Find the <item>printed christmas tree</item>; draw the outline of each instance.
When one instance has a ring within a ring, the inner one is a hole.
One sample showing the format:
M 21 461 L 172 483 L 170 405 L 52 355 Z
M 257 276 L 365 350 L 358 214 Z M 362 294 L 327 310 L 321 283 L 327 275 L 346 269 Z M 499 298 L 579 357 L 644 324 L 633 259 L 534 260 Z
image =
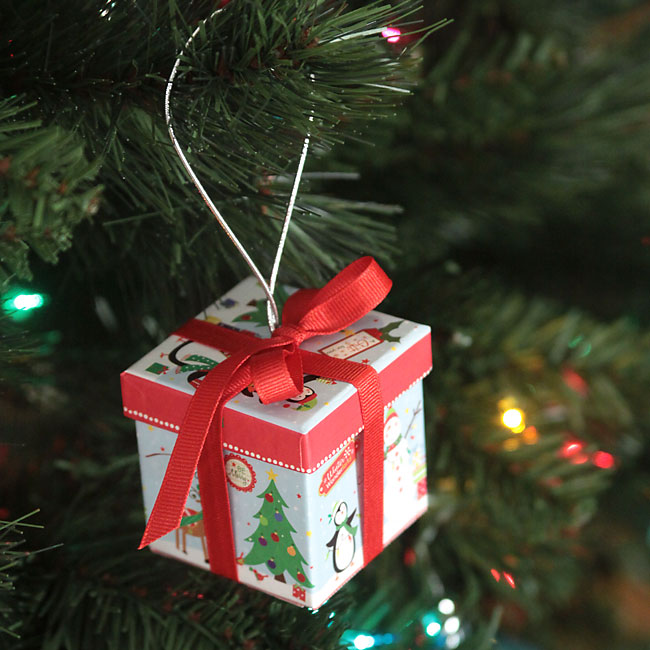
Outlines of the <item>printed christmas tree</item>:
M 253 516 L 260 521 L 254 533 L 244 540 L 253 543 L 253 547 L 243 560 L 244 564 L 255 565 L 263 564 L 274 576 L 277 581 L 286 582 L 284 574 L 285 570 L 301 587 L 313 587 L 312 583 L 307 579 L 303 566 L 306 562 L 292 538 L 292 533 L 296 532 L 283 511 L 288 506 L 279 492 L 275 483 L 276 474 L 271 469 L 267 473 L 270 481 L 266 489 L 258 496 L 262 501 L 261 509 Z
M 232 322 L 252 322 L 260 326 L 267 326 L 268 322 L 267 302 L 266 298 L 254 300 L 249 303 L 249 306 L 254 307 L 254 311 L 249 311 L 234 318 Z M 274 293 L 279 316 L 281 320 L 282 310 L 284 305 L 289 296 L 284 286 L 278 285 Z

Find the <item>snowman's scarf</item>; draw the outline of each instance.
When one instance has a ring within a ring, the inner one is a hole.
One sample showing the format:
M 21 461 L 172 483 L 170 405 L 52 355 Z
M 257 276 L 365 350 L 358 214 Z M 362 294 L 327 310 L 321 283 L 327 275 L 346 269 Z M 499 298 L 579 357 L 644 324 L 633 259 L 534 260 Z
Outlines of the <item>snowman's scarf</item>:
M 391 444 L 385 451 L 384 455 L 384 459 L 386 459 L 389 453 L 396 448 L 399 444 L 404 438 L 404 435 L 400 433 L 400 434 L 394 443 Z

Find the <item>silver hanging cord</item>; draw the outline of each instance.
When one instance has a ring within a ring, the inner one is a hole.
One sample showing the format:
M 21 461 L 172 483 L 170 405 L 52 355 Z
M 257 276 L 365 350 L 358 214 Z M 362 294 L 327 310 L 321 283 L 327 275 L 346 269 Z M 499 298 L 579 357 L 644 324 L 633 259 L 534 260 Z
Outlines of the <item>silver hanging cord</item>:
M 288 205 L 273 266 L 269 283 L 269 288 L 271 296 L 274 292 L 282 254 L 288 232 L 290 221 L 295 203 L 302 174 L 309 146 L 310 138 L 309 133 L 305 138 Z M 270 299 L 267 303 L 267 319 L 272 333 L 278 323 L 277 307 Z M 313 115 L 310 115 L 309 121 L 313 122 Z
M 207 193 L 188 161 L 176 138 L 172 125 L 172 119 L 170 105 L 170 98 L 173 84 L 183 55 L 204 24 L 224 9 L 218 9 L 200 23 L 192 33 L 179 53 L 167 82 L 164 102 L 165 120 L 173 146 L 190 178 L 208 207 L 234 245 L 261 285 L 267 298 L 267 308 L 269 329 L 272 333 L 280 321 L 277 306 L 273 296 L 278 271 L 299 186 L 308 150 L 310 137 L 309 133 L 305 138 L 290 198 L 285 217 L 269 283 L 266 282 L 262 274 L 223 217 Z M 313 114 L 309 119 L 313 122 Z

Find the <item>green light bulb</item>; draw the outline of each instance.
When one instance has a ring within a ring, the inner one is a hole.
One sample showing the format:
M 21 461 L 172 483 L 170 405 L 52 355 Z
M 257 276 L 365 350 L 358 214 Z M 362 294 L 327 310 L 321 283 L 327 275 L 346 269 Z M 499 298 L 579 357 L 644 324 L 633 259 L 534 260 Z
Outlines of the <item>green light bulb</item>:
M 28 311 L 39 308 L 44 305 L 44 297 L 40 294 L 36 293 L 34 294 L 20 294 L 14 297 L 12 303 L 13 308 L 22 311 Z

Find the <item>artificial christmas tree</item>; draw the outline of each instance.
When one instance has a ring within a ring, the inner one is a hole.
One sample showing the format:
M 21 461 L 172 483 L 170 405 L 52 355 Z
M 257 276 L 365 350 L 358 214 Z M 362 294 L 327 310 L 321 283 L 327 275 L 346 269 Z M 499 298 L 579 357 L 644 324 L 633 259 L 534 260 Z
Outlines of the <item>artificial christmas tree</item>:
M 430 507 L 425 516 L 314 614 L 175 561 L 134 550 L 142 533 L 141 484 L 132 424 L 122 418 L 117 374 L 247 273 L 187 180 L 168 141 L 161 99 L 176 56 L 191 33 L 222 3 L 9 0 L 0 7 L 0 306 L 0 519 L 12 522 L 40 507 L 28 520 L 9 524 L 0 582 L 0 646 L 11 650 L 134 647 L 143 649 L 433 647 L 473 649 L 534 647 L 645 650 L 644 626 L 629 622 L 645 594 L 650 360 L 648 293 L 648 10 L 644 1 L 583 3 L 466 0 L 395 4 L 233 0 L 203 26 L 181 64 L 173 98 L 176 131 L 211 195 L 267 274 L 276 245 L 301 145 L 308 132 L 312 141 L 279 280 L 287 285 L 316 287 L 362 253 L 377 258 L 396 284 L 385 311 L 432 326 L 436 372 L 424 383 Z M 344 501 L 329 508 L 321 560 L 341 569 L 361 538 L 354 507 Z M 173 373 L 200 385 L 216 359 L 184 347 L 170 361 L 151 362 L 151 377 Z M 194 548 L 205 566 L 200 530 L 203 495 L 193 491 L 178 534 L 178 552 Z M 410 420 L 400 414 L 399 428 L 389 417 L 384 451 L 394 465 L 405 460 L 421 473 L 425 461 L 399 449 Z M 305 385 L 314 392 L 283 410 L 304 414 L 318 407 L 320 382 L 314 378 Z M 455 21 L 423 42 L 412 32 L 447 16 Z M 295 493 L 280 490 L 291 525 Z M 265 306 L 255 304 L 247 312 L 262 322 Z M 39 554 L 14 554 L 62 545 Z

